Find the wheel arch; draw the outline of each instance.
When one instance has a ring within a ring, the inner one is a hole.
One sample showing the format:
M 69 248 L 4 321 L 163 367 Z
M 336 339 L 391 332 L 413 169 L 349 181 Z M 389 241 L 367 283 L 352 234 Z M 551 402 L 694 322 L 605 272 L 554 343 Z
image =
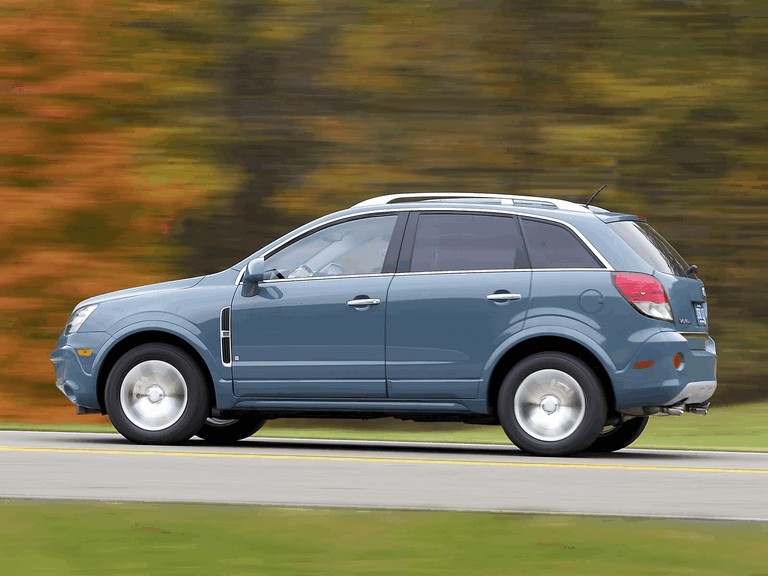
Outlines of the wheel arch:
M 574 340 L 561 336 L 543 335 L 530 338 L 518 343 L 506 351 L 495 364 L 488 381 L 487 393 L 488 413 L 497 416 L 498 395 L 503 381 L 508 372 L 521 360 L 533 354 L 541 352 L 558 352 L 565 353 L 580 359 L 584 362 L 594 371 L 600 382 L 606 397 L 609 412 L 614 410 L 616 403 L 615 394 L 612 382 L 607 370 L 596 354 L 583 344 Z
M 97 380 L 97 398 L 102 414 L 106 414 L 105 397 L 106 382 L 110 372 L 115 363 L 128 351 L 143 344 L 160 343 L 172 345 L 187 352 L 199 367 L 204 375 L 209 396 L 215 404 L 216 393 L 211 372 L 202 356 L 194 346 L 178 335 L 160 330 L 146 330 L 127 335 L 116 343 L 107 353 L 99 368 Z

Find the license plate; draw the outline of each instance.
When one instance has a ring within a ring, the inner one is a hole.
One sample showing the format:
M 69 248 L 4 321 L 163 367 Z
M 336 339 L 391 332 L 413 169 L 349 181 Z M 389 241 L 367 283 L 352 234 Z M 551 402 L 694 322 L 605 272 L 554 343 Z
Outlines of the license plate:
M 707 321 L 705 309 L 703 303 L 695 303 L 694 305 L 697 324 L 700 326 L 707 326 Z

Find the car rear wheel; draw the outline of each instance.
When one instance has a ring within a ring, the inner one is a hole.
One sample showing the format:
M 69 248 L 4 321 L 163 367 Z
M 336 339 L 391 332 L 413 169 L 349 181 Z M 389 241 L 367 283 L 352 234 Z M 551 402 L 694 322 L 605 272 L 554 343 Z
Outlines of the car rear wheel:
M 620 450 L 632 444 L 641 434 L 647 425 L 649 417 L 636 417 L 613 426 L 606 426 L 595 441 L 585 450 L 589 452 L 606 453 Z
M 512 368 L 503 381 L 499 394 L 498 411 L 501 424 L 511 441 L 520 449 L 530 454 L 546 456 L 566 456 L 582 451 L 595 442 L 606 419 L 606 400 L 600 381 L 588 365 L 573 356 L 558 352 L 547 352 L 533 355 L 522 360 Z
M 246 415 L 236 419 L 221 419 L 209 417 L 205 421 L 201 429 L 197 431 L 196 435 L 209 443 L 218 444 L 227 444 L 239 441 L 250 436 L 259 430 L 264 425 L 265 420 L 257 415 Z
M 107 412 L 115 428 L 130 441 L 141 444 L 176 444 L 186 441 L 200 429 L 209 413 L 209 397 L 204 375 L 196 362 L 188 353 L 172 345 L 156 343 L 141 345 L 125 353 L 113 366 L 107 379 L 105 390 L 105 403 Z

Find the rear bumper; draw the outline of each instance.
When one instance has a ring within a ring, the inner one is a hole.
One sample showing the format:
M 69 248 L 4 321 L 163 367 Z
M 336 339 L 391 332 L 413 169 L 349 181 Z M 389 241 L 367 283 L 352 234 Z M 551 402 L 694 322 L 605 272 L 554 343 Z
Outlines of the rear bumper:
M 667 402 L 671 405 L 680 403 L 689 404 L 698 404 L 703 403 L 710 399 L 716 390 L 717 382 L 713 381 L 702 381 L 690 382 L 672 399 Z
M 707 335 L 700 334 L 690 337 L 678 332 L 666 331 L 654 335 L 641 345 L 627 366 L 614 377 L 614 386 L 616 401 L 616 407 L 618 411 L 631 413 L 640 409 L 656 408 L 678 404 L 701 404 L 710 399 L 717 388 L 716 373 L 717 356 L 715 342 Z M 672 360 L 677 353 L 682 354 L 683 362 L 679 368 L 674 367 Z M 648 361 L 654 361 L 651 367 L 637 368 L 638 362 L 642 366 L 647 366 Z

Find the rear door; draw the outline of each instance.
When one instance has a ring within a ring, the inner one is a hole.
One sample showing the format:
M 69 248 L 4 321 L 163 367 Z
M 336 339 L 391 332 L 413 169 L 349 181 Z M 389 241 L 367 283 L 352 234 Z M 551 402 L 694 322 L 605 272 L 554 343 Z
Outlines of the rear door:
M 409 220 L 397 272 L 390 286 L 387 303 L 386 360 L 388 396 L 400 399 L 469 399 L 478 397 L 483 370 L 491 354 L 503 341 L 522 328 L 530 296 L 531 272 L 517 217 L 511 215 L 463 212 L 423 212 L 413 214 Z

